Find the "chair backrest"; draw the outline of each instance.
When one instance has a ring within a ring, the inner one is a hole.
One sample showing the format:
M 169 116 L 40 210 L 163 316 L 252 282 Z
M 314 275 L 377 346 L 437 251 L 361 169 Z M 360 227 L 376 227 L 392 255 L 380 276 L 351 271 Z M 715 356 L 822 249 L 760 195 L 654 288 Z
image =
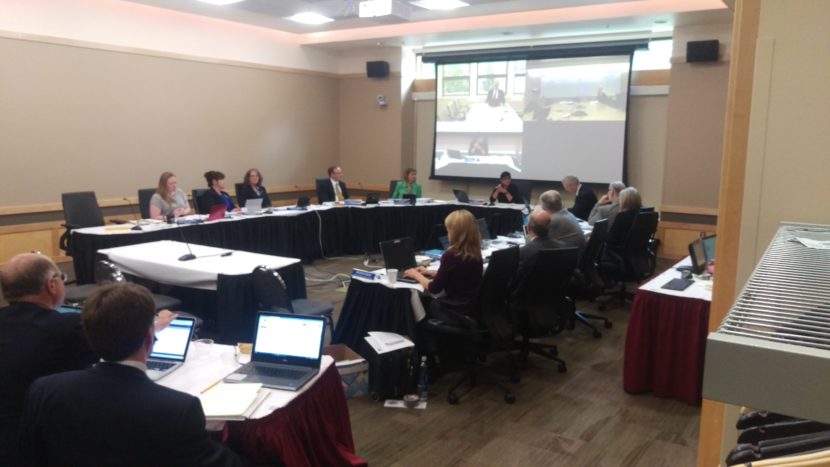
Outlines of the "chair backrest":
M 604 284 L 598 271 L 600 258 L 608 233 L 608 223 L 607 219 L 601 219 L 595 223 L 587 244 L 579 260 L 578 268 L 580 272 L 578 281 L 586 287 L 591 287 L 602 288 Z
M 327 188 L 331 183 L 329 178 L 317 178 L 315 181 L 316 191 L 319 205 L 328 201 L 335 201 L 329 197 L 327 193 L 328 193 Z
M 245 202 L 246 200 L 244 196 L 242 196 L 243 189 L 244 185 L 244 183 L 238 182 L 240 183 L 235 183 L 234 188 L 235 186 L 235 194 L 238 206 L 243 207 L 245 206 Z
M 540 250 L 535 257 L 535 262 L 530 272 L 517 287 L 514 297 L 519 301 L 519 307 L 525 311 L 528 326 L 527 330 L 534 335 L 549 335 L 562 330 L 573 312 L 570 299 L 567 294 L 573 273 L 577 265 L 579 254 L 578 248 Z
M 150 217 L 149 208 L 151 199 L 156 190 L 155 188 L 147 188 L 143 189 L 138 189 L 138 201 L 140 214 L 142 219 L 147 219 Z
M 209 203 L 205 202 L 203 195 L 209 190 L 206 188 L 199 189 L 192 189 L 192 199 L 194 206 L 195 210 L 200 214 L 208 214 L 210 211 L 210 207 Z
M 475 310 L 476 319 L 487 329 L 491 337 L 498 342 L 505 342 L 512 339 L 515 334 L 514 320 L 510 313 L 509 306 L 510 289 L 507 285 L 511 283 L 519 262 L 519 247 L 511 247 L 494 251 L 491 256 L 482 281 Z
M 256 300 L 262 308 L 262 310 L 275 311 L 281 311 L 290 313 L 294 313 L 292 304 L 287 292 L 285 282 L 277 271 L 271 269 L 265 266 L 257 266 L 252 273 L 252 278 L 254 293 Z
M 96 263 L 95 270 L 95 282 L 100 285 L 110 283 L 120 283 L 127 282 L 121 270 L 112 262 L 105 260 L 100 260 Z
M 623 258 L 628 275 L 634 279 L 641 280 L 650 276 L 654 272 L 652 267 L 654 254 L 650 248 L 650 242 L 656 233 L 660 215 L 656 212 L 640 212 L 636 216 L 623 249 Z
M 62 204 L 65 223 L 72 229 L 89 227 L 102 226 L 105 222 L 94 192 L 92 191 L 87 191 L 83 192 L 62 193 Z
M 390 180 L 389 187 L 389 193 L 388 197 L 391 199 L 392 197 L 397 184 L 400 180 Z
M 512 181 L 512 184 L 516 185 L 521 200 L 514 200 L 514 203 L 530 204 L 532 193 L 532 182 L 528 181 Z

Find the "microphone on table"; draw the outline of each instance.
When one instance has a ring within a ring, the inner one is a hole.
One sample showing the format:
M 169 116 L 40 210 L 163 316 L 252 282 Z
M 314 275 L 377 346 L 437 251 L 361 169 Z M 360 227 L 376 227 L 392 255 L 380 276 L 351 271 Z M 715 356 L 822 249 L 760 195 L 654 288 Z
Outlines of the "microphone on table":
M 179 224 L 177 227 L 179 229 L 180 235 L 184 244 L 185 244 L 187 248 L 189 253 L 181 256 L 177 259 L 180 261 L 186 261 L 193 260 L 197 258 L 193 253 L 191 249 L 189 244 L 185 238 L 182 225 Z
M 133 204 L 127 197 L 123 197 L 123 200 L 127 202 L 130 210 L 133 217 L 139 220 L 141 219 L 141 217 L 137 212 L 136 214 L 135 208 Z M 141 226 L 137 224 L 130 229 L 131 230 L 136 231 L 140 231 L 144 230 L 140 227 Z

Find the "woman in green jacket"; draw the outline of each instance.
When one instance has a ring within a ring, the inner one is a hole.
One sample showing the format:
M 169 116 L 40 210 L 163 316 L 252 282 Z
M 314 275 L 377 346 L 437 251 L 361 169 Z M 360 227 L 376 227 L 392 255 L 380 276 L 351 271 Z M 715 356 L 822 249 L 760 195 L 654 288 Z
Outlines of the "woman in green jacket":
M 392 197 L 394 199 L 401 199 L 404 194 L 414 194 L 418 198 L 422 198 L 422 190 L 421 185 L 416 182 L 417 173 L 415 169 L 409 168 L 404 173 L 404 179 L 397 182 Z

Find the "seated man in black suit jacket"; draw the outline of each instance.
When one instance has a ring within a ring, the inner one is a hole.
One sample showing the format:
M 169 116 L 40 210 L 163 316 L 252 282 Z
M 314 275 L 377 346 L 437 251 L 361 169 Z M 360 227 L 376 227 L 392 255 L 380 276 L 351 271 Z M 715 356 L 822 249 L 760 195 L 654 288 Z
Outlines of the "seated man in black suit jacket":
M 581 184 L 578 178 L 572 175 L 564 177 L 562 183 L 566 191 L 576 195 L 573 207 L 569 209 L 572 214 L 578 218 L 587 221 L 594 206 L 597 202 L 597 197 L 591 188 Z
M 345 184 L 342 180 L 342 170 L 340 166 L 332 166 L 328 168 L 329 182 L 317 187 L 318 195 L 318 201 L 321 205 L 324 202 L 343 201 L 350 198 Z
M 226 447 L 211 440 L 205 428 L 205 417 L 198 398 L 156 384 L 145 375 L 146 362 L 154 343 L 154 304 L 150 292 L 139 284 L 122 283 L 101 286 L 92 293 L 85 303 L 81 318 L 91 348 L 105 360 L 88 369 L 67 372 L 40 378 L 33 383 L 26 398 L 20 431 L 21 450 L 24 458 L 32 465 L 169 466 L 241 466 L 239 458 Z
M 514 280 L 516 284 L 521 283 L 534 267 L 537 253 L 543 249 L 551 249 L 562 248 L 559 244 L 548 236 L 551 222 L 551 215 L 543 209 L 536 209 L 529 216 L 527 227 L 527 243 L 519 249 L 519 263 Z
M 65 292 L 64 281 L 65 276 L 50 258 L 36 253 L 26 253 L 15 256 L 8 262 L 0 275 L 0 285 L 4 298 L 10 305 L 0 310 L 0 401 L 0 466 L 22 465 L 19 455 L 17 434 L 26 391 L 36 378 L 59 372 L 80 369 L 93 364 L 98 358 L 89 347 L 82 329 L 79 315 L 75 313 L 62 314 L 55 310 L 63 304 Z

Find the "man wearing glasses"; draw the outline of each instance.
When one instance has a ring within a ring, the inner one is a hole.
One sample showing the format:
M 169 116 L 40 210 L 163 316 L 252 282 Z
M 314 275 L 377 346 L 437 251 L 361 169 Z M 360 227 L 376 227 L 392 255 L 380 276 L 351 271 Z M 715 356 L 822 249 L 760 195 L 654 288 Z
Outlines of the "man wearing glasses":
M 32 381 L 41 376 L 86 367 L 97 361 L 98 357 L 90 349 L 82 329 L 79 315 L 75 313 L 62 314 L 56 311 L 64 302 L 66 276 L 50 258 L 36 253 L 27 253 L 14 256 L 0 273 L 0 288 L 9 306 L 0 309 L 0 377 L 0 465 L 20 465 L 18 454 L 18 426 L 25 394 Z

